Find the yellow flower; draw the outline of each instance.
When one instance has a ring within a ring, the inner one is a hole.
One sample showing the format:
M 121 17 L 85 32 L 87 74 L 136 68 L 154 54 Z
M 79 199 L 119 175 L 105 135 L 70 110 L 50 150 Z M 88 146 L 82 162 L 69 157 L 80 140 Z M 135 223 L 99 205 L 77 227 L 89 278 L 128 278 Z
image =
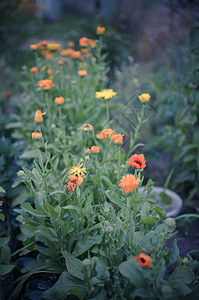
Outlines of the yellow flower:
M 54 51 L 56 51 L 60 49 L 61 49 L 61 45 L 58 43 L 50 43 L 48 44 L 47 45 L 47 49 Z
M 43 121 L 43 117 L 42 117 L 45 113 L 46 115 L 46 112 L 42 113 L 41 114 L 41 110 L 37 110 L 35 114 L 35 115 L 34 119 L 36 123 L 41 123 Z
M 112 90 L 114 89 L 105 89 L 99 92 L 96 92 L 96 93 L 95 97 L 99 99 L 100 98 L 105 98 L 103 99 L 108 100 L 114 96 L 118 94 Z
M 142 94 L 138 96 L 141 102 L 145 103 L 149 101 L 150 99 L 150 94 L 146 93 L 142 93 Z
M 77 166 L 70 169 L 69 172 L 70 175 L 75 175 L 79 176 L 84 175 L 85 172 L 86 174 L 86 169 L 84 168 L 82 168 L 83 162 L 81 165 L 80 162 Z

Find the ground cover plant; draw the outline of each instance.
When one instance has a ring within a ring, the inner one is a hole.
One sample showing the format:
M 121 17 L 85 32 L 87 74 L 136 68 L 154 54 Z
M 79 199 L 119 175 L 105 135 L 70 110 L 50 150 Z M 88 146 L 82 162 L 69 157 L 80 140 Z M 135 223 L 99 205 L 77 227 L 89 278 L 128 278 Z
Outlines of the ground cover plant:
M 20 269 L 22 275 L 15 280 L 15 288 L 9 299 L 16 299 L 27 279 L 35 273 L 58 273 L 57 282 L 41 296 L 45 299 L 169 299 L 187 299 L 195 296 L 198 292 L 198 281 L 193 271 L 196 264 L 191 258 L 187 259 L 180 258 L 177 243 L 171 241 L 166 244 L 175 234 L 175 220 L 167 218 L 165 211 L 157 205 L 150 195 L 153 183 L 150 179 L 146 182 L 145 195 L 138 190 L 143 183 L 145 168 L 148 162 L 144 155 L 136 152 L 142 123 L 146 121 L 148 106 L 151 100 L 150 95 L 146 90 L 133 97 L 137 107 L 134 125 L 131 131 L 129 148 L 126 153 L 122 147 L 127 130 L 115 122 L 111 112 L 119 106 L 113 103 L 120 96 L 115 89 L 107 89 L 105 80 L 106 70 L 104 60 L 101 54 L 103 34 L 106 34 L 106 29 L 101 26 L 96 30 L 97 38 L 81 37 L 77 46 L 72 41 L 68 41 L 68 48 L 55 41 L 43 41 L 29 46 L 35 56 L 35 65 L 23 69 L 24 75 L 23 82 L 24 90 L 17 108 L 19 113 L 13 115 L 13 122 L 9 126 L 15 129 L 16 144 L 23 149 L 18 162 L 21 166 L 15 186 L 22 181 L 27 187 L 14 202 L 12 206 L 21 205 L 15 209 L 21 232 L 18 238 L 24 246 L 16 251 L 22 257 L 31 256 L 32 261 Z

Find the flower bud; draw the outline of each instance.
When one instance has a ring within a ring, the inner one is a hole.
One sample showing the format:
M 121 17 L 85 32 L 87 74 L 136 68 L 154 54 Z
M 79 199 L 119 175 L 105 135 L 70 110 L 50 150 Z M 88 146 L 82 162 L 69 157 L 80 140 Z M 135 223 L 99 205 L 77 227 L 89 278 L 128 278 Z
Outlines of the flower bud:
M 162 285 L 161 291 L 163 295 L 166 295 L 171 293 L 172 292 L 172 288 L 170 286 L 166 285 L 164 285 L 163 287 Z
M 24 176 L 25 175 L 24 171 L 20 170 L 19 172 L 18 170 L 17 176 L 20 177 Z
M 57 126 L 53 123 L 52 125 L 51 123 L 51 129 L 55 129 L 56 127 Z
M 91 260 L 87 258 L 88 259 L 84 259 L 82 262 L 83 266 L 87 267 L 91 265 Z
M 176 224 L 175 219 L 171 218 L 167 218 L 165 221 L 165 222 L 168 227 L 172 227 L 176 226 Z

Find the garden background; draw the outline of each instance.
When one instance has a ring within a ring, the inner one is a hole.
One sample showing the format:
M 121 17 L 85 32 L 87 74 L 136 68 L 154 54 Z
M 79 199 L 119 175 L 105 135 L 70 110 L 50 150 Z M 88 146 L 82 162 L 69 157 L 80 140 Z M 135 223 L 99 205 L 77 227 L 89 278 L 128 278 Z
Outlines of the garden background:
M 16 238 L 20 233 L 20 223 L 17 219 L 21 203 L 30 199 L 30 195 L 24 184 L 20 183 L 17 173 L 24 167 L 29 167 L 34 157 L 31 152 L 32 144 L 24 151 L 24 139 L 31 140 L 30 110 L 23 108 L 23 99 L 35 81 L 29 71 L 35 64 L 36 58 L 34 52 L 30 50 L 30 44 L 36 44 L 41 40 L 50 40 L 65 45 L 71 41 L 78 45 L 80 37 L 96 38 L 96 26 L 103 26 L 107 29 L 103 35 L 102 57 L 104 69 L 98 69 L 103 75 L 102 84 L 90 81 L 89 88 L 95 87 L 96 91 L 104 87 L 112 89 L 118 93 L 117 97 L 111 100 L 110 115 L 111 128 L 115 126 L 118 132 L 125 133 L 122 148 L 126 154 L 131 146 L 131 131 L 135 128 L 137 112 L 140 104 L 135 101 L 140 93 L 149 93 L 151 97 L 145 112 L 146 122 L 141 126 L 135 153 L 139 154 L 143 153 L 147 161 L 143 182 L 145 186 L 150 178 L 158 186 L 167 188 L 179 194 L 183 201 L 183 206 L 176 221 L 177 227 L 175 236 L 181 257 L 187 256 L 197 261 L 199 254 L 198 208 L 199 186 L 199 64 L 199 8 L 198 1 L 190 0 L 129 0 L 105 1 L 101 0 L 74 1 L 70 0 L 56 1 L 20 1 L 2 0 L 0 6 L 0 51 L 1 55 L 0 94 L 0 125 L 1 131 L 0 142 L 0 177 L 2 214 L 1 233 L 2 240 L 1 249 L 1 263 L 13 265 L 17 261 L 24 266 L 29 262 L 20 260 L 19 249 L 26 245 Z M 14 289 L 11 283 L 18 278 L 22 265 L 3 271 L 2 284 L 6 299 Z M 81 119 L 87 123 L 84 116 L 80 115 L 71 117 L 75 123 L 68 130 L 81 127 Z M 101 114 L 96 121 L 95 130 L 103 129 L 100 123 Z M 74 148 L 81 148 L 83 141 L 79 140 L 79 146 L 74 137 Z M 166 208 L 170 199 L 164 199 Z M 52 274 L 52 281 L 58 278 Z M 35 95 L 30 91 L 30 99 Z M 86 94 L 90 91 L 81 90 Z M 195 262 L 195 269 L 199 266 Z

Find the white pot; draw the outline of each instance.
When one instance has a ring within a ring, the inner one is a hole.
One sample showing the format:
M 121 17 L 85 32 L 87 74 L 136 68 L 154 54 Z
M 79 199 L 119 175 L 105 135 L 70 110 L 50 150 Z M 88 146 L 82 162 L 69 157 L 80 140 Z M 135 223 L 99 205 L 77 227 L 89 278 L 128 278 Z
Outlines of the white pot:
M 154 186 L 150 196 L 157 201 L 157 205 L 158 205 L 164 208 L 168 217 L 175 217 L 179 214 L 181 210 L 183 205 L 183 201 L 180 196 L 176 193 L 168 189 L 165 189 L 161 187 Z M 167 206 L 165 206 L 162 202 L 160 194 L 163 193 L 167 195 L 171 200 L 171 204 Z M 139 191 L 142 192 L 145 187 L 143 186 L 144 187 L 140 187 Z M 143 194 L 146 195 L 146 192 Z M 153 195 L 154 193 L 154 197 Z

